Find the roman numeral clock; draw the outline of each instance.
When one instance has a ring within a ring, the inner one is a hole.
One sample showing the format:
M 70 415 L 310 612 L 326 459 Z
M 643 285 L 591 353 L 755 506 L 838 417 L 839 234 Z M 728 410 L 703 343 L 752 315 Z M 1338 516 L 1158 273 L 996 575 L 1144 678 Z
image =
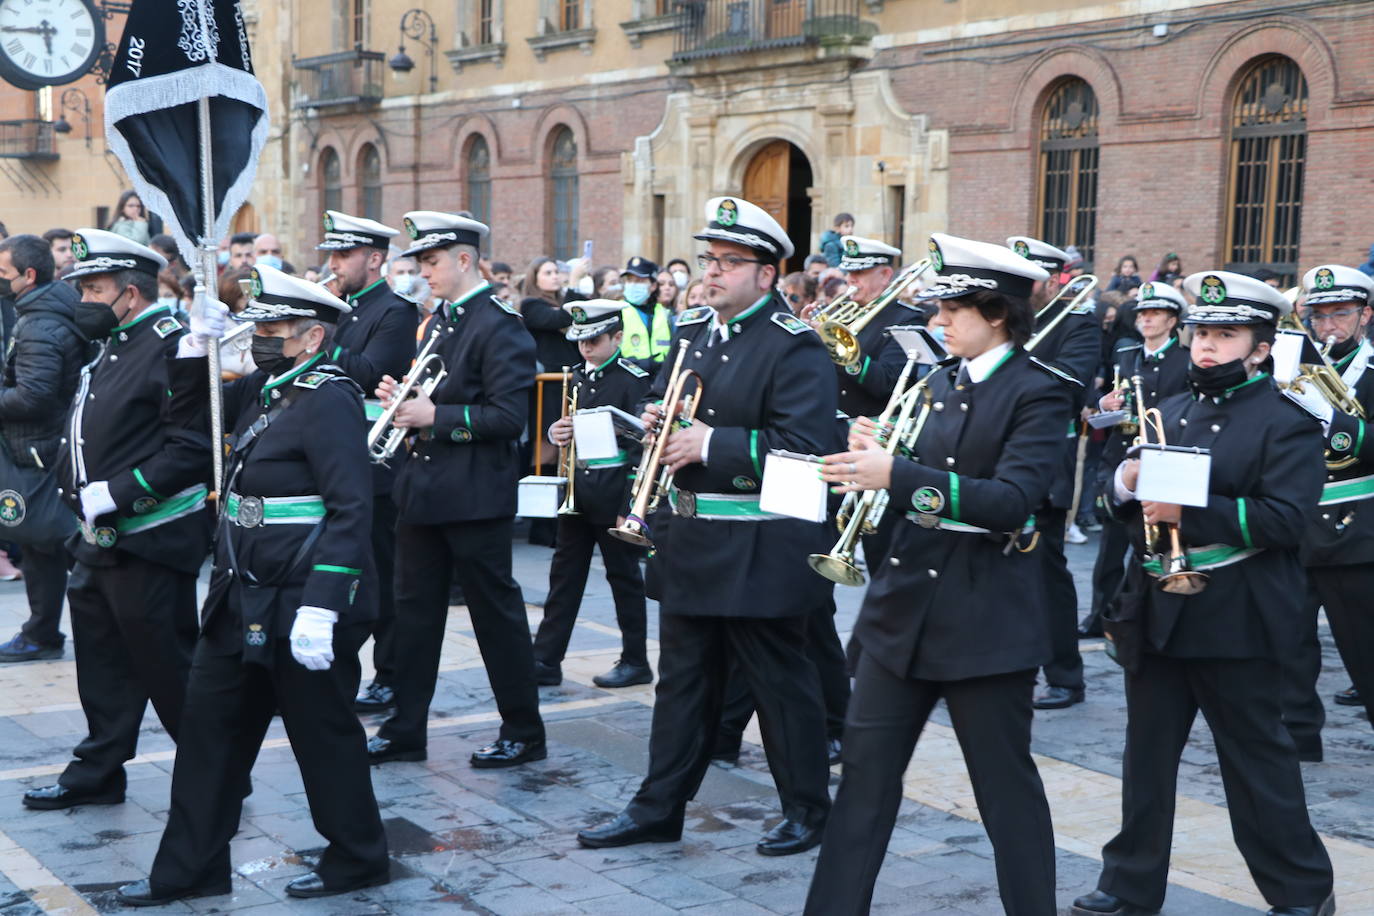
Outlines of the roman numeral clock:
M 103 16 L 91 0 L 0 0 L 0 77 L 21 89 L 32 90 L 73 82 L 91 70 L 105 42 Z

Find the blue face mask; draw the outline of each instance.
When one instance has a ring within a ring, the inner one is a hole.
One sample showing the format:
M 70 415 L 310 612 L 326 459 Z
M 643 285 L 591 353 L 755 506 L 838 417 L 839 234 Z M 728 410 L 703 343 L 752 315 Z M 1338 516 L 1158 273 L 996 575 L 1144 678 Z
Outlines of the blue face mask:
M 636 282 L 632 281 L 625 284 L 623 290 L 623 296 L 624 300 L 632 305 L 637 306 L 643 305 L 648 300 L 650 292 L 650 284 L 647 282 Z
M 264 265 L 280 270 L 283 265 L 283 260 L 279 257 L 275 255 L 266 254 L 256 257 L 255 264 Z
M 177 305 L 177 299 L 174 297 L 159 297 L 156 302 L 157 306 L 162 307 L 166 307 L 175 310 Z
M 406 294 L 411 290 L 414 284 L 415 274 L 402 273 L 392 275 L 391 280 L 393 291 L 399 294 Z
M 927 327 L 932 335 L 939 342 L 943 345 L 945 337 L 945 328 L 942 326 Z
M 228 250 L 219 250 L 217 253 L 217 264 L 222 267 L 228 264 L 230 255 Z

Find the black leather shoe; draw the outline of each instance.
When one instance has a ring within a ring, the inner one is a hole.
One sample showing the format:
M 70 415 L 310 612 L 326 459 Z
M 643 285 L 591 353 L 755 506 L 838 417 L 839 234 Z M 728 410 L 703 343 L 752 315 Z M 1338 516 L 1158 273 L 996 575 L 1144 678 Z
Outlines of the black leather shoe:
M 1075 899 L 1070 910 L 1070 916 L 1149 916 L 1160 911 L 1138 907 L 1101 890 L 1096 890 L 1091 893 Z
M 1338 705 L 1353 706 L 1362 706 L 1363 702 L 1358 691 L 1353 684 L 1346 689 L 1339 692 L 1334 695 L 1334 700 Z
M 1275 906 L 1268 910 L 1267 916 L 1333 916 L 1336 911 L 1334 892 L 1326 900 L 1319 904 L 1304 906 Z
M 594 676 L 593 683 L 599 687 L 611 689 L 653 683 L 653 672 L 649 666 L 632 664 L 620 659 L 612 669 L 605 674 Z
M 810 827 L 789 819 L 784 819 L 757 842 L 756 849 L 759 854 L 769 856 L 782 856 L 800 853 L 815 847 L 822 841 L 823 827 Z
M 562 678 L 561 667 L 547 664 L 535 659 L 534 667 L 537 686 L 561 686 Z
M 1084 702 L 1085 692 L 1083 688 L 1075 689 L 1050 685 L 1035 695 L 1032 706 L 1036 709 L 1060 709 Z
M 544 739 L 527 742 L 504 739 L 500 739 L 492 744 L 480 748 L 471 755 L 470 763 L 473 768 L 497 768 L 510 767 L 547 758 L 547 747 Z
M 193 897 L 202 897 L 228 895 L 233 891 L 229 879 L 190 888 L 177 888 L 166 886 L 147 878 L 118 888 L 116 895 L 119 902 L 127 906 L 138 907 L 160 906 L 178 900 Z
M 374 765 L 392 761 L 404 761 L 415 762 L 427 760 L 427 750 L 423 748 L 409 748 L 395 745 L 391 740 L 378 736 L 374 736 L 368 739 L 367 747 L 369 762 Z
M 297 878 L 287 884 L 285 890 L 287 895 L 296 898 L 310 898 L 331 896 L 350 892 L 359 889 L 384 885 L 391 881 L 389 871 L 360 880 L 337 885 L 327 885 L 323 878 L 315 871 Z
M 675 842 L 681 839 L 682 823 L 670 824 L 640 825 L 626 813 L 622 812 L 606 823 L 580 831 L 577 835 L 578 842 L 584 847 L 595 848 L 605 848 L 625 846 L 648 842 L 652 843 Z
M 59 784 L 29 790 L 25 793 L 22 800 L 25 807 L 37 810 L 55 810 L 69 808 L 80 805 L 111 805 L 124 803 L 125 798 L 123 790 L 96 792 L 72 789 Z
M 355 711 L 362 713 L 373 713 L 383 711 L 395 707 L 395 692 L 390 686 L 373 682 L 360 692 L 355 699 L 354 704 Z

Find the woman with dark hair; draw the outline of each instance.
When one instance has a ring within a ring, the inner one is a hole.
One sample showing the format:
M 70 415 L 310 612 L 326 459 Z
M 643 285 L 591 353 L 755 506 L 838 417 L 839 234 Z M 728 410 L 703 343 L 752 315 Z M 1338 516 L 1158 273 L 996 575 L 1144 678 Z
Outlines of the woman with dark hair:
M 1042 267 L 1006 248 L 936 233 L 929 245 L 938 274 L 924 295 L 940 303 L 929 324 L 944 329 L 944 345 L 961 363 L 937 368 L 927 378 L 925 421 L 906 458 L 878 446 L 873 421 L 856 420 L 848 452 L 823 458 L 822 477 L 840 492 L 887 491 L 897 526 L 887 561 L 871 567 L 872 579 L 853 634 L 861 648 L 844 733 L 841 779 L 804 911 L 811 916 L 866 913 L 902 798 L 902 781 L 918 737 L 937 702 L 943 698 L 967 763 L 979 811 L 993 846 L 1001 898 L 1008 914 L 1045 916 L 1055 913 L 1055 851 L 1049 808 L 1031 750 L 1032 697 L 1038 666 L 1050 659 L 1049 615 L 1040 598 L 1040 565 L 1029 519 L 1045 498 L 1063 454 L 1065 418 L 1072 410 L 1077 382 L 1029 356 L 1023 348 L 1034 325 L 1030 296 L 1049 276 Z
M 1139 287 L 1142 281 L 1137 260 L 1134 255 L 1126 255 L 1120 258 L 1107 287 L 1107 291 L 1128 294 L 1133 290 Z
M 1169 252 L 1161 260 L 1149 279 L 1153 282 L 1165 282 L 1171 284 L 1182 279 L 1182 273 L 1181 260 L 1178 254 L 1174 252 Z
M 148 213 L 136 191 L 131 189 L 123 191 L 115 208 L 109 230 L 145 246 L 149 245 L 153 235 L 157 234 L 152 229 Z

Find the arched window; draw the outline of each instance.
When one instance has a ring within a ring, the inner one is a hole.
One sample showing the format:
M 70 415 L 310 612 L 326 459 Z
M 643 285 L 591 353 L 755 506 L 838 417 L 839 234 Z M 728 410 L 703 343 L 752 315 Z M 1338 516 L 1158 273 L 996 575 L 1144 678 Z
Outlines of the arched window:
M 342 210 L 342 187 L 340 158 L 333 148 L 326 148 L 321 155 L 320 168 L 323 192 L 323 209 Z
M 1263 267 L 1283 275 L 1285 285 L 1294 281 L 1297 269 L 1306 144 L 1307 84 L 1297 64 L 1286 57 L 1270 56 L 1253 62 L 1241 77 L 1232 103 L 1226 248 L 1229 269 L 1250 272 Z
M 469 144 L 465 158 L 466 208 L 476 219 L 491 226 L 491 167 L 489 147 L 485 138 L 479 134 L 475 136 Z M 489 245 L 490 235 L 483 243 Z
M 575 248 L 577 243 L 579 198 L 578 189 L 577 148 L 571 129 L 562 126 L 554 136 L 551 145 L 550 169 L 551 201 L 553 217 L 551 222 L 552 234 L 550 245 L 552 257 L 562 260 L 568 260 L 575 256 Z
M 1098 145 L 1099 108 L 1092 87 L 1080 78 L 1068 78 L 1054 85 L 1041 113 L 1038 196 L 1039 238 L 1060 248 L 1075 244 L 1087 262 L 1092 260 L 1095 241 L 1099 150 Z
M 362 214 L 365 218 L 380 221 L 382 217 L 382 191 L 381 158 L 376 146 L 370 143 L 363 146 L 359 156 L 359 172 L 361 183 L 360 201 Z

